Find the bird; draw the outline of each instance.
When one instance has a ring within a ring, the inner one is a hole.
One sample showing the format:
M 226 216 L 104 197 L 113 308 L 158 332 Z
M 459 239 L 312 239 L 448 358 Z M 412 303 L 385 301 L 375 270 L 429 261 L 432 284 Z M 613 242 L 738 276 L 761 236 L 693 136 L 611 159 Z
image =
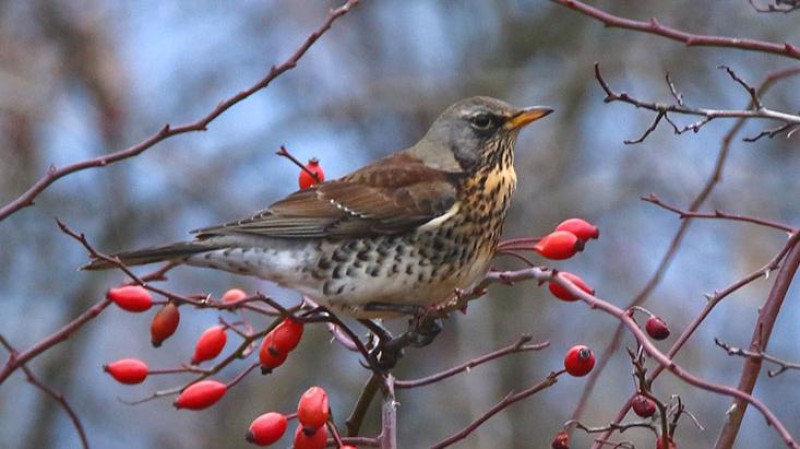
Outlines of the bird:
M 477 96 L 458 101 L 443 111 L 416 145 L 384 157 L 342 177 L 291 193 L 263 210 L 244 219 L 194 230 L 194 240 L 113 254 L 125 266 L 165 262 L 210 268 L 259 277 L 300 293 L 323 306 L 363 319 L 391 317 L 419 307 L 431 307 L 451 301 L 459 289 L 466 289 L 482 279 L 488 271 L 517 182 L 513 161 L 517 137 L 522 128 L 554 111 L 544 106 L 518 108 L 496 98 Z M 83 270 L 109 269 L 117 265 L 101 258 L 94 258 Z

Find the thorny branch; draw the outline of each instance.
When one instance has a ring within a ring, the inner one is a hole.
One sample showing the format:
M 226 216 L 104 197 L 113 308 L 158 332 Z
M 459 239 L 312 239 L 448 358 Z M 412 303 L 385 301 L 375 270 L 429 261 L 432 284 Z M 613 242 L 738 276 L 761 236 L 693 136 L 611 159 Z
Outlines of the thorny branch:
M 81 420 L 67 399 L 62 394 L 40 380 L 23 362 L 19 365 L 25 375 L 27 381 L 56 401 L 64 410 L 67 414 L 78 435 L 83 449 L 89 449 L 89 444 L 87 436 Z M 0 344 L 8 350 L 12 357 L 18 355 L 17 350 L 0 334 Z
M 777 269 L 779 263 L 788 251 L 787 245 L 778 255 L 764 267 L 742 278 L 732 286 L 723 290 L 711 297 L 701 313 L 682 334 L 669 352 L 669 356 L 675 356 L 702 321 L 706 318 L 717 303 L 736 290 L 762 277 L 767 277 L 770 271 Z M 721 180 L 733 140 L 745 124 L 746 119 L 740 117 L 723 137 L 714 166 L 705 183 L 691 202 L 688 211 L 695 212 L 704 204 Z M 630 308 L 642 304 L 661 281 L 675 256 L 693 220 L 689 218 L 682 221 L 672 238 L 656 269 L 640 291 L 626 307 Z M 621 322 L 617 327 L 606 348 L 599 354 L 597 366 L 589 376 L 577 405 L 572 415 L 572 419 L 579 419 L 598 380 L 611 358 L 611 354 L 618 349 L 622 341 L 624 327 Z M 800 68 L 791 68 L 770 73 L 763 80 L 757 91 L 758 95 L 763 95 L 776 83 L 787 78 L 800 74 Z M 614 422 L 620 422 L 630 408 L 630 399 L 618 414 Z M 675 94 L 676 100 L 682 104 L 682 99 Z M 747 107 L 753 107 L 752 103 Z
M 346 14 L 361 1 L 359 0 L 349 0 L 341 6 L 331 10 L 323 23 L 314 31 L 308 35 L 306 39 L 287 60 L 278 65 L 273 65 L 264 77 L 251 86 L 222 101 L 211 111 L 203 117 L 194 122 L 177 126 L 166 124 L 157 132 L 141 142 L 127 148 L 102 156 L 78 162 L 59 168 L 51 165 L 46 174 L 42 177 L 20 196 L 0 209 L 0 222 L 19 210 L 33 205 L 36 197 L 53 183 L 59 179 L 76 172 L 92 168 L 103 167 L 138 155 L 166 139 L 182 134 L 195 132 L 206 131 L 210 123 L 238 103 L 265 88 L 278 77 L 295 67 L 307 52 L 331 27 L 336 20 Z
M 777 43 L 745 38 L 695 34 L 667 26 L 662 24 L 654 17 L 647 21 L 638 21 L 620 17 L 589 5 L 577 0 L 550 0 L 555 3 L 569 8 L 598 21 L 609 27 L 621 28 L 660 36 L 683 43 L 687 46 L 729 48 L 781 56 L 800 60 L 800 47 L 795 46 L 788 43 Z M 784 2 L 797 0 L 777 0 Z
M 789 138 L 800 126 L 800 115 L 785 113 L 764 107 L 756 89 L 744 81 L 730 68 L 726 66 L 721 66 L 734 81 L 742 86 L 748 93 L 751 99 L 751 105 L 750 109 L 734 110 L 689 107 L 684 104 L 683 97 L 677 91 L 668 75 L 666 79 L 671 95 L 677 100 L 675 104 L 668 104 L 644 101 L 636 98 L 625 92 L 614 92 L 601 73 L 599 63 L 595 63 L 594 68 L 595 77 L 606 95 L 604 102 L 608 103 L 618 101 L 655 112 L 656 114 L 651 124 L 638 139 L 624 140 L 625 144 L 634 144 L 643 142 L 658 126 L 662 121 L 666 121 L 678 135 L 691 131 L 696 133 L 704 126 L 713 120 L 719 118 L 771 119 L 783 122 L 780 126 L 762 131 L 758 135 L 743 139 L 751 142 L 766 136 L 773 137 L 784 132 Z M 670 117 L 670 113 L 702 117 L 698 121 L 681 126 L 674 122 Z
M 769 377 L 774 377 L 788 370 L 800 370 L 800 363 L 789 362 L 775 356 L 766 353 L 759 350 L 755 351 L 747 350 L 729 345 L 715 338 L 715 344 L 725 350 L 729 355 L 733 355 L 760 360 L 765 360 L 778 366 L 777 369 L 768 371 L 767 373 Z

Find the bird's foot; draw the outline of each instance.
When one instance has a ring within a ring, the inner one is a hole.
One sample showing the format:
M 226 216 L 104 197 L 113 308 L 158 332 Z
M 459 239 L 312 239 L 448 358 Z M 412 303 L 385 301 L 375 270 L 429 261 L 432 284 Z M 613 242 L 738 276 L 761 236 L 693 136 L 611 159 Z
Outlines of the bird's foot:
M 408 335 L 409 343 L 412 346 L 420 348 L 431 344 L 438 335 L 443 329 L 443 322 L 441 318 L 424 316 L 412 319 L 409 325 L 409 329 L 405 335 Z

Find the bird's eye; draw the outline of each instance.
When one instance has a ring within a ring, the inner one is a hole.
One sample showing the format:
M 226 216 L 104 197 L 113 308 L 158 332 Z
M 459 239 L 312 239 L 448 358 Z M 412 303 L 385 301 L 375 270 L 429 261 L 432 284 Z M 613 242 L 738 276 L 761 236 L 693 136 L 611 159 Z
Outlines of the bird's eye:
M 472 125 L 475 129 L 480 130 L 488 130 L 494 128 L 496 124 L 494 117 L 489 114 L 482 113 L 476 115 L 470 119 Z

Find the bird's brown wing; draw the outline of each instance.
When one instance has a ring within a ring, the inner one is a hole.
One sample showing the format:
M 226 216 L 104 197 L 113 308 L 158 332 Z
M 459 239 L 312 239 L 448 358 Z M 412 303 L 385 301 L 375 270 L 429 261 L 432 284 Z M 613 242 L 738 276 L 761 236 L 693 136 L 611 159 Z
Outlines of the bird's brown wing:
M 243 233 L 284 238 L 344 237 L 402 233 L 444 214 L 452 207 L 456 199 L 456 188 L 452 174 L 425 166 L 422 162 L 405 153 L 398 153 L 367 166 L 343 178 L 327 182 L 316 187 L 296 192 L 254 216 L 234 222 L 195 231 L 200 239 L 214 235 Z

